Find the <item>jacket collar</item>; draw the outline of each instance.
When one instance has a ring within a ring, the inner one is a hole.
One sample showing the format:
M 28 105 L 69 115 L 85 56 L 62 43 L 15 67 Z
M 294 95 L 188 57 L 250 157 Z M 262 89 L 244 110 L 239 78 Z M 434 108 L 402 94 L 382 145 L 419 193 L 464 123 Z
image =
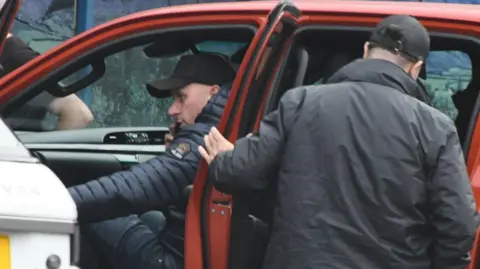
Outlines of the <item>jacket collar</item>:
M 411 96 L 423 102 L 430 104 L 430 101 L 424 89 L 420 83 L 412 79 L 405 71 L 395 64 L 385 60 L 377 59 L 358 59 L 344 66 L 329 79 L 327 83 L 337 83 L 350 81 L 353 82 L 367 82 L 384 86 L 395 89 Z
M 202 123 L 212 125 L 217 125 L 219 122 L 222 115 L 227 102 L 231 87 L 230 83 L 221 87 L 219 92 L 210 99 L 207 104 L 197 118 L 196 117 L 195 123 Z

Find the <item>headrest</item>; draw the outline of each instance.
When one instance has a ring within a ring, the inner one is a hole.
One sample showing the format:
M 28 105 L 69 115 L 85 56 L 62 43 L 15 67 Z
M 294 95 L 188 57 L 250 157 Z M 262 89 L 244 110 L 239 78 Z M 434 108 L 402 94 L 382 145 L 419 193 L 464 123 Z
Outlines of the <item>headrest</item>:
M 359 56 L 352 53 L 332 53 L 332 54 L 327 60 L 325 64 L 324 75 L 324 81 L 326 81 L 334 74 L 344 66 L 358 58 Z

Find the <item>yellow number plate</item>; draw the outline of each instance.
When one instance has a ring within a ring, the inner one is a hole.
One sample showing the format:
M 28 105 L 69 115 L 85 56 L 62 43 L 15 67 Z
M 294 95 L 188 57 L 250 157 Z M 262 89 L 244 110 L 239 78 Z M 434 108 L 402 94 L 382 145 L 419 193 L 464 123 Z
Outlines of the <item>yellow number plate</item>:
M 8 236 L 0 235 L 0 269 L 11 269 L 10 252 L 10 244 Z

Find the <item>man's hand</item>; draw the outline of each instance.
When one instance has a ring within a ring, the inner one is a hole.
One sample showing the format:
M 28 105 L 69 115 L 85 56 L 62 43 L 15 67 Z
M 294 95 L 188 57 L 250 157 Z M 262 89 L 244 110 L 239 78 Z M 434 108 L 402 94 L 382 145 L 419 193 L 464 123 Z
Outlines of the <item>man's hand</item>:
M 213 126 L 211 130 L 204 138 L 206 149 L 199 145 L 199 151 L 201 155 L 206 161 L 209 165 L 220 151 L 221 152 L 226 151 L 233 150 L 234 145 L 224 138 L 218 130 Z
M 168 147 L 170 143 L 174 140 L 176 124 L 174 121 L 169 127 L 169 133 L 166 134 L 164 138 L 165 143 L 165 147 Z
M 58 117 L 57 130 L 65 130 L 82 129 L 87 127 L 94 119 L 94 117 L 91 111 L 88 107 L 79 97 L 74 94 L 71 94 L 64 97 L 56 98 L 48 104 L 48 111 L 54 114 Z

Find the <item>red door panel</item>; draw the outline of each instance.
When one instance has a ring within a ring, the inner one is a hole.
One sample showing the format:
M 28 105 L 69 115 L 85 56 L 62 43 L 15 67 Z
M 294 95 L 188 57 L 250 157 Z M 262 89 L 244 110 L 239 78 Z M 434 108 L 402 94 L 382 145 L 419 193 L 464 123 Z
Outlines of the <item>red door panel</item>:
M 479 152 L 480 146 L 480 117 L 477 117 L 475 127 L 473 132 L 469 150 L 467 156 L 467 170 L 469 174 L 471 181 L 474 197 L 476 201 L 477 206 L 477 210 L 479 209 L 480 199 L 480 156 Z M 480 245 L 479 247 L 480 242 L 479 237 L 477 232 L 477 238 L 474 244 L 474 247 L 471 252 L 471 262 L 468 269 L 476 269 L 480 268 Z

